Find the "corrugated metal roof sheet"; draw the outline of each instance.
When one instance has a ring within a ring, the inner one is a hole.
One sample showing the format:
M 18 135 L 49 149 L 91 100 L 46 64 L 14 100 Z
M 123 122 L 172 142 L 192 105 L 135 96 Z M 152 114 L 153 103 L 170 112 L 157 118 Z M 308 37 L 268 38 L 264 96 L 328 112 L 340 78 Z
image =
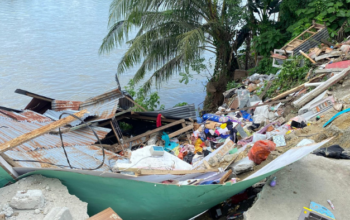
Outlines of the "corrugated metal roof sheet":
M 45 134 L 5 152 L 6 155 L 15 160 L 34 160 L 52 163 L 62 165 L 68 165 L 62 148 L 61 147 L 61 141 L 59 135 Z M 64 143 L 72 166 L 80 168 L 95 168 L 102 162 L 102 152 L 100 147 L 90 145 L 98 141 L 97 140 L 92 131 L 88 128 L 82 128 L 77 130 L 62 134 Z M 45 118 L 46 117 L 36 113 L 34 114 L 30 111 L 25 111 L 24 114 L 14 114 L 14 112 L 6 112 L 7 114 L 0 112 L 0 144 L 5 142 L 50 123 L 51 122 L 39 122 L 38 116 Z M 106 151 L 106 164 L 98 170 L 103 171 L 109 171 L 109 163 L 113 164 L 116 158 L 116 154 Z M 43 163 L 22 162 L 18 162 L 19 165 L 25 167 L 52 167 L 51 165 Z M 109 129 L 98 127 L 93 127 L 93 128 L 100 139 L 102 139 L 111 131 Z M 22 121 L 13 120 L 14 117 Z M 28 119 L 34 119 L 30 122 Z M 19 116 L 25 116 L 22 118 Z
M 3 143 L 19 136 L 26 133 L 39 128 L 49 123 L 47 122 L 43 123 L 31 122 L 21 122 L 15 121 L 11 119 L 0 116 L 0 143 Z M 33 151 L 37 149 L 46 149 L 53 148 L 61 146 L 60 135 L 44 134 L 13 149 L 13 151 L 23 151 L 21 152 Z M 89 128 L 83 128 L 67 133 L 63 133 L 63 139 L 65 146 L 86 145 L 90 145 L 97 142 L 96 138 L 93 133 Z M 110 129 L 103 128 L 99 127 L 94 127 L 95 131 L 101 140 L 110 132 Z
M 39 123 L 46 122 L 50 122 L 53 120 L 33 111 L 27 110 L 24 111 L 19 113 L 11 111 L 1 110 L 0 111 L 1 113 L 15 120 L 19 121 L 36 122 L 41 122 Z
M 165 117 L 171 119 L 186 119 L 190 118 L 194 119 L 196 118 L 196 114 L 195 105 L 193 104 L 189 105 L 177 107 L 174 107 L 169 109 L 156 111 L 142 112 L 136 112 L 140 115 L 153 117 L 157 117 L 158 114 L 162 114 Z
M 47 162 L 59 165 L 67 166 L 66 169 L 70 169 L 68 164 L 63 150 L 60 146 L 56 148 L 46 149 L 40 149 L 33 151 L 28 152 L 10 151 L 5 152 L 6 155 L 14 160 L 18 165 L 22 167 L 45 168 L 56 168 L 58 167 L 49 164 L 36 162 L 26 162 L 20 160 L 33 160 L 38 161 Z M 76 168 L 80 168 L 91 169 L 95 168 L 101 164 L 103 158 L 102 153 L 102 149 L 96 146 L 74 146 L 70 147 L 65 147 L 71 165 Z M 116 154 L 109 151 L 105 150 L 105 158 L 104 165 L 97 171 L 110 171 L 114 164 L 117 158 Z
M 118 108 L 119 100 L 119 98 L 123 98 L 123 94 L 117 89 L 113 89 L 115 90 L 110 91 L 98 96 L 91 98 L 87 100 L 81 104 L 79 110 L 87 109 L 89 113 L 97 116 L 98 117 L 96 121 L 101 120 L 113 118 Z
M 69 110 L 79 110 L 79 107 L 82 102 L 80 101 L 71 101 L 57 100 L 53 100 L 51 106 L 52 104 L 52 110 L 58 111 Z
M 44 114 L 46 116 L 55 121 L 59 120 L 60 115 L 63 113 L 68 113 L 73 114 L 79 111 L 70 110 L 58 111 L 51 110 L 47 110 Z M 82 124 L 83 123 L 79 120 L 76 120 L 70 123 L 70 125 L 74 127 L 75 126 Z M 96 116 L 95 115 L 88 113 L 87 113 L 80 119 L 84 120 L 89 117 L 94 116 Z M 62 118 L 68 117 L 70 115 L 66 114 L 61 116 L 63 117 Z

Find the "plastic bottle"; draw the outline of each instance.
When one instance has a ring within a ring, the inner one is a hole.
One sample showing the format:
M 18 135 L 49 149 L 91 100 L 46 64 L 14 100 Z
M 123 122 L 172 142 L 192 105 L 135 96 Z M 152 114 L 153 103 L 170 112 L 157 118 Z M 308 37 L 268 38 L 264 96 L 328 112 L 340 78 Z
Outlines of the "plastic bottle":
M 272 187 L 276 186 L 277 181 L 276 183 L 276 177 L 273 177 L 273 178 L 270 183 L 271 188 Z

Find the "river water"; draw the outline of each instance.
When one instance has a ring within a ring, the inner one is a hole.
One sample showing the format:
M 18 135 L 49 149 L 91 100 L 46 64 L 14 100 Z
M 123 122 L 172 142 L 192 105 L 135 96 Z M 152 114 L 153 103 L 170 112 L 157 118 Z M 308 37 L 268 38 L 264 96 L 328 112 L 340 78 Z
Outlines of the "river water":
M 109 90 L 116 87 L 115 76 L 118 62 L 128 47 L 125 45 L 115 50 L 110 55 L 98 55 L 98 49 L 107 31 L 108 11 L 111 0 L 22 0 L 0 0 L 0 77 L 1 81 L 0 88 L 0 105 L 15 108 L 24 108 L 30 99 L 25 96 L 14 93 L 17 88 L 26 90 L 59 100 L 77 100 L 81 101 Z M 204 100 L 205 94 L 204 86 L 206 78 L 195 74 L 193 81 L 186 85 L 179 83 L 180 76 L 176 76 L 164 84 L 159 92 L 161 103 L 167 107 L 171 107 L 180 102 L 194 103 L 196 106 Z M 137 69 L 136 67 L 118 77 L 123 88 L 133 76 Z M 207 59 L 214 55 L 204 54 Z

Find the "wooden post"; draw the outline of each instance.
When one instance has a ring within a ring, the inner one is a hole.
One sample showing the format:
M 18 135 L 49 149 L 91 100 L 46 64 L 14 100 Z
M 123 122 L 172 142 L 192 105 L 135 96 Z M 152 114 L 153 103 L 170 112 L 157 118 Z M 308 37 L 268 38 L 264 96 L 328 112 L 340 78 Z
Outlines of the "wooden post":
M 112 120 L 110 120 L 110 125 L 117 139 L 119 144 L 122 144 L 116 131 L 113 124 Z
M 301 50 L 299 52 L 305 57 L 310 60 L 313 64 L 316 64 L 316 62 L 312 59 L 305 53 Z
M 134 104 L 143 110 L 143 111 L 147 112 L 147 110 L 133 100 L 127 96 L 124 97 Z
M 72 116 L 67 117 L 59 120 L 44 126 L 15 138 L 0 145 L 0 153 L 2 153 L 13 148 L 18 146 L 24 143 L 49 132 L 55 129 L 66 125 L 78 119 Z M 87 110 L 83 110 L 79 112 L 74 114 L 75 116 L 79 117 L 83 117 L 84 114 L 87 113 Z
M 192 144 L 191 141 L 191 135 L 187 133 L 186 135 L 190 144 Z M 182 127 L 185 128 L 186 127 L 186 123 L 182 123 Z

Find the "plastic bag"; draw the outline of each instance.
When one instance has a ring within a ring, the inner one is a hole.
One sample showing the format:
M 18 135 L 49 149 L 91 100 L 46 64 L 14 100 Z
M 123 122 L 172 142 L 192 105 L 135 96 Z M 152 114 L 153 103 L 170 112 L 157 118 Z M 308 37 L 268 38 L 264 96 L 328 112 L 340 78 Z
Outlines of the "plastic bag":
M 262 163 L 261 162 L 266 160 L 270 153 L 270 152 L 275 150 L 276 149 L 276 145 L 274 142 L 267 140 L 260 140 L 256 142 L 255 143 L 251 149 L 248 154 L 249 159 L 253 161 L 254 161 L 254 163 L 258 165 Z

